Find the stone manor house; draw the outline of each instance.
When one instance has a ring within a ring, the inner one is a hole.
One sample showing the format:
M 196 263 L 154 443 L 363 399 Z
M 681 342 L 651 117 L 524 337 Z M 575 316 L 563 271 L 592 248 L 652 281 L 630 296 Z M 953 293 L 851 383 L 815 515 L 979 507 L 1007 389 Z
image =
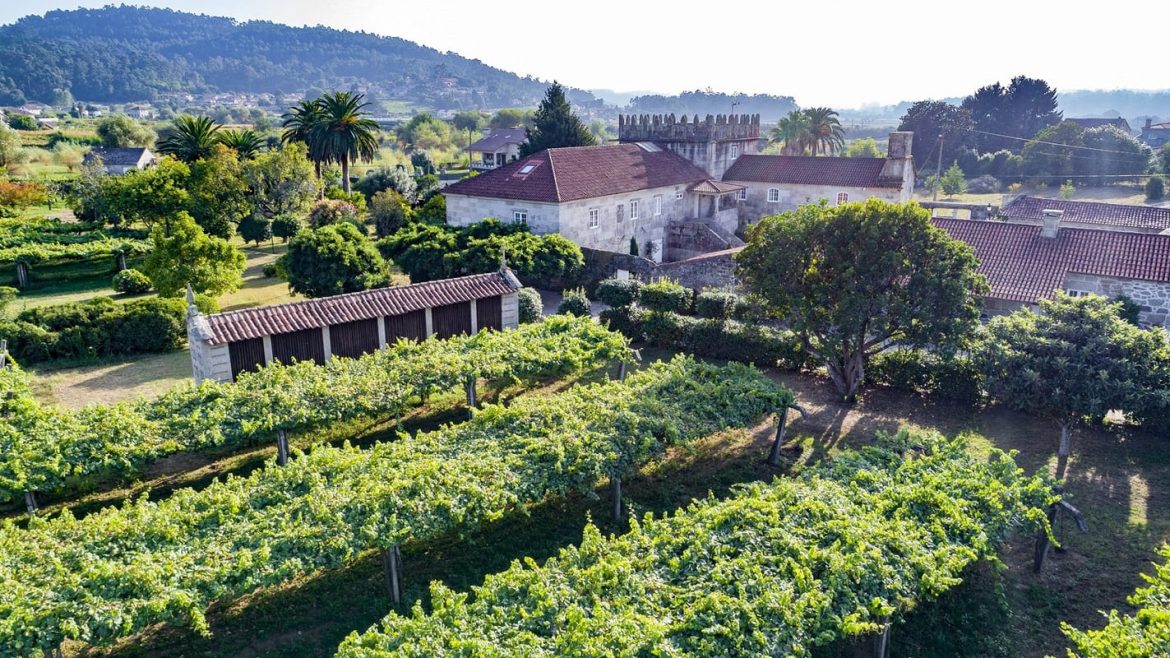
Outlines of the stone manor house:
M 527 223 L 537 234 L 558 233 L 585 248 L 628 255 L 633 242 L 640 254 L 657 262 L 680 260 L 702 253 L 743 246 L 734 233 L 762 217 L 823 199 L 832 204 L 876 198 L 892 201 L 910 200 L 916 173 L 911 155 L 912 133 L 892 132 L 887 158 L 852 158 L 761 155 L 759 115 L 708 115 L 705 120 L 671 115 L 619 116 L 619 144 L 549 149 L 446 187 L 447 223 L 462 227 L 490 217 Z

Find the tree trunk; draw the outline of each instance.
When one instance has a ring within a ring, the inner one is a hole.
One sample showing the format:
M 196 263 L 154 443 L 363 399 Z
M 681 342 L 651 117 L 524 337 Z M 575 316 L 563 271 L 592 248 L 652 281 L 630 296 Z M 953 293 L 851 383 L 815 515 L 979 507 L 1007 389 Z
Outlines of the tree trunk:
M 1071 451 L 1071 436 L 1072 422 L 1063 422 L 1060 424 L 1061 434 L 1058 450 L 1058 459 L 1056 473 L 1056 480 L 1064 480 Z
M 1048 535 L 1043 529 L 1038 534 L 1035 544 L 1033 569 L 1035 573 L 1040 573 L 1047 554 L 1050 543 Z M 1050 529 L 1055 521 L 1057 510 L 1056 505 L 1051 505 L 1047 513 L 1047 516 Z
M 860 351 L 850 355 L 827 363 L 826 366 L 830 377 L 842 398 L 847 404 L 856 402 L 857 394 L 864 377 L 864 356 Z
M 779 459 L 782 445 L 785 437 L 786 427 L 789 411 L 789 407 L 785 406 L 779 416 L 777 429 L 772 447 L 767 462 L 770 466 L 779 466 Z
M 34 492 L 30 491 L 26 491 L 24 495 L 25 497 L 27 511 L 30 516 L 35 515 L 39 508 Z
M 611 476 L 611 490 L 613 502 L 613 517 L 615 521 L 620 521 L 622 517 L 621 486 L 621 478 L 616 476 Z
M 625 361 L 621 361 L 619 369 L 619 381 L 624 382 L 627 376 L 627 364 Z
M 342 186 L 344 191 L 348 196 L 351 192 L 351 186 L 349 176 L 349 167 L 350 165 L 348 157 L 342 160 Z

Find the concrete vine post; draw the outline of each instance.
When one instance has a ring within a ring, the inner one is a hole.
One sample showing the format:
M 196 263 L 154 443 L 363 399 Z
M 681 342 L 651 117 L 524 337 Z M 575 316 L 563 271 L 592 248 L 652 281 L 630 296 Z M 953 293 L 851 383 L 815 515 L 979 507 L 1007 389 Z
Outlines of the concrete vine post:
M 467 377 L 466 390 L 466 399 L 469 415 L 473 415 L 473 411 L 477 406 L 477 379 L 473 374 Z
M 622 505 L 621 478 L 618 476 L 611 476 L 611 490 L 613 502 L 613 517 L 615 521 L 622 521 Z
M 396 606 L 401 603 L 401 556 L 399 547 L 395 545 L 383 551 L 383 561 L 388 589 L 393 602 Z
M 289 448 L 287 434 L 286 430 L 280 428 L 277 433 L 277 465 L 282 467 L 287 465 L 289 453 Z

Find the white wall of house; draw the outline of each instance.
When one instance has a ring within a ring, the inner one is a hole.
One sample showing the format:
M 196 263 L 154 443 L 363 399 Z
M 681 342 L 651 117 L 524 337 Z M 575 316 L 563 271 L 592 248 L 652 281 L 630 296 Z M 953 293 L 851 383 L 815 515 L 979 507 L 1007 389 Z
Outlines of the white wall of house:
M 488 217 L 495 217 L 504 221 L 518 221 L 522 216 L 536 234 L 558 233 L 582 247 L 619 253 L 628 253 L 631 237 L 637 241 L 641 254 L 657 261 L 662 259 L 667 226 L 672 221 L 694 218 L 694 195 L 687 193 L 685 184 L 559 203 L 533 202 L 447 194 L 447 222 L 454 226 L 466 226 Z M 637 202 L 637 218 L 631 218 L 632 205 Z
M 870 188 L 841 186 L 801 185 L 730 180 L 729 182 L 745 186 L 746 190 L 746 199 L 740 199 L 740 225 L 753 223 L 761 217 L 795 209 L 799 206 L 825 199 L 832 205 L 836 205 L 839 194 L 845 193 L 849 202 L 863 201 L 872 198 L 895 202 L 903 202 L 911 199 L 912 187 L 907 184 L 899 188 L 874 187 Z M 778 195 L 773 197 L 777 201 L 770 201 L 769 189 L 778 189 Z
M 471 162 L 472 168 L 483 170 L 493 169 L 516 160 L 520 157 L 520 144 L 506 144 L 502 148 L 491 151 L 471 151 Z

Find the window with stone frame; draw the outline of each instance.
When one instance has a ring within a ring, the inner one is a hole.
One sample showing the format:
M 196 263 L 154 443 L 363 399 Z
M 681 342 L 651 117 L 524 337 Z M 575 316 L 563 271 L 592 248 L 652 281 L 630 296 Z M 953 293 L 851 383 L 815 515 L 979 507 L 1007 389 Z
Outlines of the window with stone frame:
M 600 211 L 597 207 L 589 210 L 589 222 L 588 224 L 589 228 L 599 228 L 599 221 Z
M 746 186 L 738 191 L 738 200 L 747 200 L 748 196 Z
M 639 200 L 631 200 L 629 203 L 629 217 L 631 221 L 639 219 Z
M 517 223 L 522 223 L 527 222 L 528 214 L 526 210 L 518 210 L 513 212 L 513 221 Z
M 1066 290 L 1066 293 L 1069 297 L 1076 298 L 1086 297 L 1094 293 L 1090 291 L 1070 288 Z
M 655 204 L 655 208 L 654 215 L 659 217 L 662 213 L 662 195 L 655 195 L 654 200 Z
M 734 143 L 729 145 L 729 158 L 733 160 L 739 157 L 739 145 Z
M 770 203 L 778 203 L 780 200 L 780 192 L 779 188 L 769 188 L 767 192 L 767 201 Z
M 844 203 L 847 203 L 849 198 L 848 193 L 844 192 L 839 192 L 836 197 L 836 205 L 840 205 Z

